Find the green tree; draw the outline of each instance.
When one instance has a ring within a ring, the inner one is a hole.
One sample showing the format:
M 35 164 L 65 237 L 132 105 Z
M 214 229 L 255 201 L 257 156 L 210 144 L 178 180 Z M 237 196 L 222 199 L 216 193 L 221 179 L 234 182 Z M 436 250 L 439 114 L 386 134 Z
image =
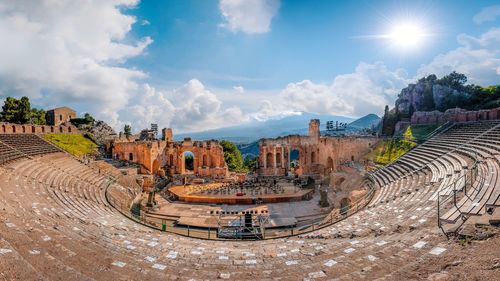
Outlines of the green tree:
M 436 83 L 443 85 L 448 86 L 461 92 L 464 88 L 464 86 L 467 81 L 467 76 L 461 73 L 459 73 L 455 71 L 453 71 L 453 72 L 437 80 Z
M 2 121 L 14 123 L 23 124 L 30 122 L 31 112 L 31 108 L 30 103 L 28 97 L 23 97 L 19 100 L 11 97 L 7 97 L 2 108 L 2 112 L 0 112 L 0 117 Z
M 246 169 L 250 171 L 254 171 L 256 169 L 256 165 L 258 157 L 257 157 L 253 155 L 247 155 L 244 159 L 243 165 Z
M 128 137 L 132 135 L 132 129 L 130 125 L 128 124 L 127 123 L 124 127 L 124 133 L 126 137 Z
M 390 106 L 386 105 L 382 122 L 382 134 L 386 136 L 392 136 L 393 132 L 394 134 L 394 129 L 396 121 L 397 116 L 389 111 L 389 107 Z
M 224 152 L 224 158 L 227 165 L 230 171 L 244 171 L 245 169 L 243 165 L 243 158 L 240 151 L 239 150 L 235 144 L 229 141 L 224 140 L 219 142 L 223 148 Z
M 46 117 L 45 119 L 46 112 L 44 111 L 46 110 L 33 108 L 31 111 L 30 116 L 30 123 L 32 124 L 41 125 L 45 125 L 46 123 Z
M 89 113 L 85 113 L 84 116 L 85 121 L 89 124 L 94 122 L 95 120 Z

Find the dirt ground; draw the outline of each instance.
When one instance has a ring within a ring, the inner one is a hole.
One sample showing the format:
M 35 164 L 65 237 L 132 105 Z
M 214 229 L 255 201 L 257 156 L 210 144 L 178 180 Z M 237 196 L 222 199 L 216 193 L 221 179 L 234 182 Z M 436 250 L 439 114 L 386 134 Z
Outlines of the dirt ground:
M 463 240 L 449 240 L 447 247 L 447 254 L 434 257 L 429 255 L 422 259 L 417 259 L 415 262 L 411 263 L 392 274 L 392 280 L 438 280 L 442 281 L 453 280 L 475 280 L 479 281 L 488 280 L 500 280 L 500 231 L 497 227 L 496 235 L 485 240 L 477 241 L 471 241 L 467 243 Z

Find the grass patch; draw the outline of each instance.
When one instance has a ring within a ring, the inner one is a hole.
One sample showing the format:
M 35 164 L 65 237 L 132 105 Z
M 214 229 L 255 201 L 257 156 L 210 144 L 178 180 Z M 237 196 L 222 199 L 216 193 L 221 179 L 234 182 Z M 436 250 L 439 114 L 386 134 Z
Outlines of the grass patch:
M 410 150 L 416 146 L 415 142 L 402 139 L 396 140 L 386 140 L 380 143 L 375 149 L 375 153 L 374 162 L 384 165 L 386 165 L 391 162 L 396 160 L 405 154 Z
M 385 140 L 378 143 L 371 152 L 366 155 L 366 159 L 375 162 L 376 164 L 384 166 L 396 160 L 405 154 L 417 145 L 415 141 L 416 138 L 414 130 L 409 126 L 408 129 L 404 131 L 401 138 L 397 138 Z
M 44 138 L 60 148 L 75 156 L 80 156 L 88 154 L 92 154 L 97 151 L 98 145 L 92 141 L 80 134 L 45 134 Z

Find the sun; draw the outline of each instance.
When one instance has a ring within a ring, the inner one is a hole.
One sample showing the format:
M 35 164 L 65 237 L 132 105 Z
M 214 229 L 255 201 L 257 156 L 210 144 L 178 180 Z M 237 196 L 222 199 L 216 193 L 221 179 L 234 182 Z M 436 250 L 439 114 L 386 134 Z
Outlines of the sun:
M 403 22 L 394 24 L 391 31 L 385 37 L 390 40 L 390 42 L 399 48 L 406 49 L 412 49 L 417 47 L 421 45 L 424 41 L 427 36 L 428 36 L 423 27 L 416 23 L 407 22 Z

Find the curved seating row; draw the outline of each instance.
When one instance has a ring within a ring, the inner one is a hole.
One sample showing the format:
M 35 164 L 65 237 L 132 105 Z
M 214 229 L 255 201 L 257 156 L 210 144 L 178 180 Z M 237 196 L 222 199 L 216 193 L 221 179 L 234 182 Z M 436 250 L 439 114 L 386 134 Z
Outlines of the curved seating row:
M 473 147 L 434 142 L 425 143 L 429 150 L 418 147 L 412 151 L 417 157 L 407 156 L 375 174 L 379 187 L 368 207 L 334 225 L 309 233 L 284 239 L 232 242 L 199 240 L 156 231 L 127 219 L 107 203 L 104 192 L 107 185 L 124 200 L 130 200 L 129 189 L 112 181 L 104 174 L 60 153 L 56 153 L 8 162 L 0 166 L 0 259 L 0 271 L 6 279 L 140 280 L 151 279 L 184 280 L 230 279 L 235 280 L 296 280 L 331 279 L 352 280 L 367 279 L 406 280 L 410 274 L 407 267 L 436 259 L 452 251 L 459 251 L 461 246 L 449 243 L 436 226 L 437 207 L 433 199 L 450 187 L 443 182 L 461 177 L 464 164 L 471 167 L 474 157 Z M 479 205 L 464 200 L 460 208 L 469 212 L 478 212 L 480 205 L 497 204 L 492 198 L 500 194 L 496 175 L 500 169 L 497 157 L 482 158 L 478 166 L 478 180 L 474 181 L 474 189 L 467 189 L 468 196 L 478 200 Z M 469 127 L 460 125 L 434 138 L 457 137 Z M 477 127 L 476 137 L 493 128 Z M 467 140 L 482 141 L 470 135 Z

